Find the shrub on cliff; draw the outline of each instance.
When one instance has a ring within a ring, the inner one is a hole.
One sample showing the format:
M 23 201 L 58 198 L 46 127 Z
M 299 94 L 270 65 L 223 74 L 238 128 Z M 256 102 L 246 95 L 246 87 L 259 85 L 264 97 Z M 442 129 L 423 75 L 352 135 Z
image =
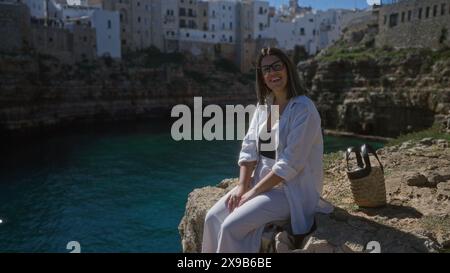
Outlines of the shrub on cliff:
M 177 64 L 183 64 L 185 60 L 185 56 L 179 52 L 167 53 L 162 52 L 154 46 L 150 46 L 150 47 L 124 55 L 123 59 L 129 66 L 133 66 L 149 68 L 154 68 L 162 66 L 164 64 L 172 63 Z
M 214 64 L 216 68 L 225 72 L 233 73 L 237 73 L 240 71 L 236 64 L 231 61 L 227 59 L 222 58 L 217 60 L 216 61 L 215 59 Z

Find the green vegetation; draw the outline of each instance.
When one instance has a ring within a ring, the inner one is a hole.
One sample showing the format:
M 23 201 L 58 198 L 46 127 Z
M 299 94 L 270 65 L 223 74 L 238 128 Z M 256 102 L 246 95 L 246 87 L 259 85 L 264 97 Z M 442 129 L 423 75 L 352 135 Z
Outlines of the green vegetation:
M 390 141 L 385 145 L 387 146 L 391 146 L 400 144 L 403 142 L 407 141 L 411 141 L 416 142 L 424 138 L 431 137 L 437 139 L 445 139 L 450 142 L 450 134 L 442 132 L 437 124 L 431 127 L 431 128 L 424 130 L 403 135 L 401 135 L 395 139 Z
M 297 45 L 294 47 L 293 62 L 296 66 L 299 62 L 306 60 L 307 60 L 308 56 L 308 52 L 306 50 L 304 46 L 301 46 Z
M 441 34 L 439 38 L 439 42 L 440 44 L 444 44 L 447 39 L 448 33 L 448 29 L 444 27 L 444 28 L 441 29 Z
M 239 73 L 240 71 L 236 64 L 233 62 L 227 59 L 221 58 L 222 59 L 215 60 L 214 63 L 215 67 L 219 70 L 230 73 Z
M 183 64 L 185 61 L 185 56 L 182 54 L 177 52 L 171 53 L 164 53 L 154 46 L 145 49 L 130 53 L 124 55 L 123 59 L 126 64 L 132 67 L 136 67 L 155 68 L 162 66 L 164 64 L 170 64 L 168 63 L 177 64 Z
M 433 63 L 439 60 L 446 60 L 450 59 L 450 48 L 444 46 L 441 50 L 436 50 L 421 48 L 413 48 L 395 49 L 390 47 L 376 48 L 369 46 L 363 46 L 349 47 L 345 42 L 341 41 L 326 50 L 327 51 L 317 57 L 317 60 L 322 61 L 330 62 L 343 60 L 352 61 L 367 61 L 384 59 L 388 59 L 397 62 L 401 62 L 411 55 L 415 55 L 419 56 L 423 59 L 429 59 Z
M 185 70 L 184 72 L 186 76 L 190 77 L 190 78 L 199 83 L 205 83 L 209 81 L 210 79 L 205 73 L 192 70 Z

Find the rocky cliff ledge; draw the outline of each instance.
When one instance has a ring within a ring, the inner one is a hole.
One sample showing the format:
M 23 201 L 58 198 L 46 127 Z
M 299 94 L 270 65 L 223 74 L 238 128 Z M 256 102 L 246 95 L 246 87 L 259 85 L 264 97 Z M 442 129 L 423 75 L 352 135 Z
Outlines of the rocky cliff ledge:
M 430 127 L 434 123 L 448 122 L 450 113 L 450 49 L 444 49 L 436 52 L 425 49 L 374 49 L 362 47 L 351 48 L 337 45 L 315 59 L 299 64 L 298 68 L 307 80 L 307 85 L 311 91 L 309 94 L 316 103 L 323 119 L 324 126 L 329 129 L 335 129 L 362 134 L 394 137 L 400 134 L 424 129 Z
M 274 245 L 277 252 L 368 252 L 373 250 L 371 240 L 379 243 L 381 252 L 427 252 L 448 251 L 450 247 L 450 149 L 448 140 L 426 138 L 416 142 L 410 141 L 394 146 L 385 147 L 377 151 L 385 167 L 385 174 L 388 206 L 382 208 L 372 209 L 361 209 L 354 205 L 349 182 L 345 173 L 346 165 L 341 153 L 326 155 L 325 166 L 324 197 L 335 206 L 334 212 L 328 215 L 316 214 L 317 229 L 304 240 L 301 248 L 295 250 L 290 241 L 290 236 L 285 232 L 278 233 L 275 238 L 262 246 Z M 238 179 L 226 179 L 216 186 L 197 189 L 190 193 L 186 207 L 186 211 L 179 227 L 184 252 L 200 252 L 204 217 L 208 209 L 236 183 Z M 264 247 L 263 252 L 274 251 Z

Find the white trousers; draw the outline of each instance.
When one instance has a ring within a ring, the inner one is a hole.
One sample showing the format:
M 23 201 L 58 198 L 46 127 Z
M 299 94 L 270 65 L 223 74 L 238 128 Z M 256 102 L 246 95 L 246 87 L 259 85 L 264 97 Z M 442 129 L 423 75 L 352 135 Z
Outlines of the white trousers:
M 279 185 L 282 187 L 276 187 L 251 199 L 230 213 L 226 205 L 226 199 L 236 188 L 234 188 L 219 200 L 208 212 L 205 218 L 203 234 L 202 249 L 202 253 L 210 253 L 214 252 L 223 253 L 256 253 L 260 251 L 261 239 L 265 225 L 273 221 L 288 220 L 290 215 L 290 209 L 282 184 Z M 275 161 L 273 159 L 262 157 L 255 171 L 252 181 L 252 186 L 259 182 L 263 177 L 269 173 Z

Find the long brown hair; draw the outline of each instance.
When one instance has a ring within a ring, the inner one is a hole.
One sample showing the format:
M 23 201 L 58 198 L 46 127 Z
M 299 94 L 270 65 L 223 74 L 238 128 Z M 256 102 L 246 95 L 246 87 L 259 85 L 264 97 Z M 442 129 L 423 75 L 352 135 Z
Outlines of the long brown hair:
M 287 84 L 287 98 L 289 99 L 296 96 L 305 95 L 307 91 L 305 87 L 302 83 L 300 79 L 299 75 L 294 65 L 287 55 L 281 50 L 277 48 L 269 47 L 267 48 L 262 48 L 260 53 L 258 56 L 256 64 L 256 88 L 257 98 L 260 105 L 264 104 L 267 96 L 272 92 L 265 84 L 264 79 L 261 68 L 261 63 L 263 58 L 267 56 L 276 56 L 282 61 L 286 68 L 288 77 Z

